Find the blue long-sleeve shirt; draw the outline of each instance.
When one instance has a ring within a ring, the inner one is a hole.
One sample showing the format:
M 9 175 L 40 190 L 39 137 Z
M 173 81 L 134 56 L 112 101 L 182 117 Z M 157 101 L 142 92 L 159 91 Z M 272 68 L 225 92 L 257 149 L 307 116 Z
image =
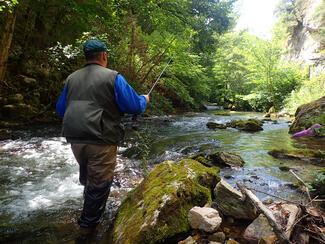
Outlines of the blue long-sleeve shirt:
M 114 86 L 115 100 L 119 109 L 121 113 L 135 114 L 139 114 L 144 112 L 146 108 L 147 102 L 145 96 L 137 94 L 135 90 L 132 88 L 121 74 L 118 74 L 116 77 Z M 65 84 L 63 91 L 62 91 L 56 104 L 56 111 L 59 116 L 63 118 L 66 108 L 67 91 L 68 91 L 67 87 Z

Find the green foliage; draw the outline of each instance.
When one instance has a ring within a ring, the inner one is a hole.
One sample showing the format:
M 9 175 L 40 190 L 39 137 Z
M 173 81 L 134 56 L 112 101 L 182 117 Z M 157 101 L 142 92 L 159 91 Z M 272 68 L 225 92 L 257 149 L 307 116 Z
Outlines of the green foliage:
M 325 74 L 318 76 L 311 79 L 306 79 L 298 88 L 291 92 L 291 93 L 286 100 L 286 107 L 285 105 L 286 110 L 292 114 L 294 114 L 296 110 L 300 105 L 305 104 L 318 99 L 323 96 L 325 96 Z
M 1 0 L 0 3 L 0 13 L 6 11 L 6 10 L 11 11 L 12 11 L 13 8 L 18 4 L 18 0 Z
M 37 78 L 42 79 L 47 88 L 49 83 L 57 83 L 50 87 L 62 87 L 62 82 L 68 74 L 81 66 L 83 62 L 80 44 L 85 40 L 91 37 L 98 37 L 107 43 L 109 48 L 109 67 L 117 70 L 124 75 L 131 84 L 141 93 L 147 92 L 169 58 L 173 58 L 174 62 L 168 69 L 155 89 L 152 107 L 154 111 L 160 109 L 166 110 L 171 107 L 186 108 L 196 108 L 202 101 L 208 98 L 210 90 L 209 83 L 213 62 L 211 58 L 216 48 L 216 37 L 227 31 L 234 25 L 233 8 L 234 0 L 213 1 L 207 0 L 148 1 L 142 0 L 105 1 L 101 0 L 78 1 L 74 0 L 57 0 L 41 1 L 28 0 L 20 2 L 17 6 L 17 18 L 8 67 L 9 78 L 19 74 L 23 74 Z M 59 90 L 55 88 L 50 96 L 54 103 Z
M 264 111 L 273 106 L 279 110 L 283 105 L 283 97 L 287 96 L 299 83 L 305 72 L 301 72 L 299 67 L 281 60 L 282 50 L 277 40 L 271 41 L 263 40 L 244 32 L 239 34 L 231 33 L 225 35 L 220 38 L 219 47 L 216 54 L 214 72 L 215 78 L 214 85 L 214 92 L 212 96 L 218 98 L 217 102 L 233 104 L 238 109 L 253 109 L 259 111 Z

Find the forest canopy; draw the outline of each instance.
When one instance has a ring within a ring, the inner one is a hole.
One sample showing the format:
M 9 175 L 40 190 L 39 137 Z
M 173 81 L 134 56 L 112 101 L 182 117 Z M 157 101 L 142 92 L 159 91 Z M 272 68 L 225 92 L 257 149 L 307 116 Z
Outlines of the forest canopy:
M 299 6 L 304 6 L 302 0 L 281 1 L 278 8 L 279 21 L 275 28 L 273 40 L 265 40 L 252 35 L 245 31 L 233 32 L 238 17 L 235 10 L 236 0 L 157 0 L 113 1 L 91 0 L 87 1 L 75 0 L 27 0 L 23 1 L 9 0 L 0 2 L 0 19 L 1 31 L 0 53 L 1 106 L 12 105 L 4 97 L 22 94 L 24 103 L 28 105 L 31 113 L 35 114 L 53 107 L 66 78 L 69 74 L 83 65 L 84 61 L 81 46 L 85 40 L 95 37 L 105 42 L 109 48 L 109 67 L 122 73 L 135 89 L 141 93 L 146 93 L 170 58 L 174 61 L 164 74 L 153 94 L 152 102 L 149 111 L 156 113 L 181 111 L 197 109 L 205 103 L 213 102 L 231 109 L 265 111 L 273 107 L 278 111 L 285 106 L 285 99 L 308 78 L 306 69 L 283 58 L 286 53 L 286 44 L 299 22 Z M 27 78 L 33 79 L 37 85 L 26 88 L 21 82 Z M 319 7 L 315 14 L 315 18 L 323 18 L 322 11 Z M 320 37 L 323 30 L 319 29 Z

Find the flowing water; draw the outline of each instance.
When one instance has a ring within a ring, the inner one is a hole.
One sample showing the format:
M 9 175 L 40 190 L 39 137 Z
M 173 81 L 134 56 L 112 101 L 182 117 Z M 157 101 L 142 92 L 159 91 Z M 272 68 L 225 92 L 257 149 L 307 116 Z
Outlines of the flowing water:
M 322 143 L 313 143 L 309 140 L 292 140 L 288 134 L 288 123 L 284 120 L 264 122 L 263 131 L 253 133 L 241 132 L 235 129 L 215 130 L 209 130 L 205 124 L 210 121 L 224 123 L 235 119 L 262 118 L 262 114 L 254 113 L 233 113 L 229 116 L 216 115 L 212 111 L 204 113 L 194 113 L 178 116 L 144 118 L 137 122 L 126 121 L 128 128 L 125 146 L 119 148 L 116 173 L 103 222 L 100 228 L 100 233 L 105 236 L 112 218 L 125 194 L 139 183 L 143 177 L 144 168 L 151 168 L 156 164 L 165 160 L 175 160 L 199 152 L 218 150 L 235 152 L 242 156 L 246 163 L 243 168 L 223 168 L 220 175 L 233 185 L 238 181 L 242 182 L 251 187 L 278 196 L 298 202 L 303 199 L 302 194 L 295 189 L 292 184 L 295 180 L 290 173 L 279 169 L 280 166 L 286 166 L 294 169 L 303 179 L 308 180 L 313 177 L 313 173 L 319 166 L 303 162 L 274 159 L 266 153 L 273 149 L 286 149 L 311 147 L 317 149 L 321 149 Z M 0 141 L 0 242 L 50 243 L 65 242 L 73 242 L 77 232 L 76 220 L 82 207 L 82 187 L 78 182 L 78 166 L 65 139 L 58 136 L 60 132 L 60 126 L 42 126 L 14 132 L 15 140 Z M 260 198 L 265 199 L 271 196 L 261 193 L 257 193 Z

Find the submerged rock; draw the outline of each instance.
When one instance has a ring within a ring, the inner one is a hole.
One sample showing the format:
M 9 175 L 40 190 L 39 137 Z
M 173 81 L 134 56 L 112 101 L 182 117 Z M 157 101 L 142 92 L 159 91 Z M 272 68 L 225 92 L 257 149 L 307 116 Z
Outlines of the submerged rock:
M 215 122 L 209 122 L 205 125 L 210 129 L 226 129 L 227 127 L 226 125 L 217 123 Z
M 207 202 L 211 202 L 211 192 L 216 184 L 219 180 L 218 174 L 219 170 L 215 167 L 209 168 L 196 161 L 190 159 L 186 159 L 177 163 L 170 161 L 163 162 L 155 167 L 152 171 L 135 189 L 131 191 L 123 202 L 117 215 L 113 232 L 113 237 L 114 243 L 156 243 L 161 242 L 178 234 L 186 232 L 190 230 L 190 225 L 187 217 L 190 209 L 195 206 L 204 206 Z
M 254 207 L 250 202 L 242 200 L 243 196 L 241 192 L 238 191 L 229 184 L 224 180 L 222 179 L 217 185 L 214 191 L 215 195 L 215 200 L 217 204 L 218 208 L 223 214 L 227 216 L 231 216 L 237 219 L 245 219 L 252 220 L 257 217 L 256 211 Z
M 276 158 L 285 159 L 301 160 L 303 161 L 319 163 L 325 163 L 325 152 L 320 150 L 313 150 L 309 149 L 303 150 L 287 150 L 281 149 L 283 150 L 273 150 L 268 152 L 268 154 Z
M 238 129 L 243 131 L 254 132 L 263 130 L 262 125 L 263 127 L 263 123 L 260 121 L 256 119 L 249 119 L 247 120 L 235 120 L 228 123 L 227 124 L 228 127 L 230 127 Z
M 189 212 L 188 217 L 190 224 L 190 226 L 194 229 L 198 229 L 206 232 L 211 233 L 215 232 L 220 226 L 222 222 L 222 220 L 220 216 L 218 211 L 212 208 L 206 207 L 193 207 Z
M 290 127 L 289 132 L 290 133 L 295 133 L 310 127 L 315 124 L 320 124 L 324 126 L 325 126 L 325 96 L 323 97 L 307 104 L 301 105 L 297 110 L 295 114 L 295 119 Z
M 207 166 L 230 167 L 240 167 L 244 165 L 245 163 L 243 159 L 238 155 L 234 153 L 230 152 L 217 151 L 209 154 L 203 154 L 203 153 L 192 156 L 192 159 L 196 160 L 203 164 Z

